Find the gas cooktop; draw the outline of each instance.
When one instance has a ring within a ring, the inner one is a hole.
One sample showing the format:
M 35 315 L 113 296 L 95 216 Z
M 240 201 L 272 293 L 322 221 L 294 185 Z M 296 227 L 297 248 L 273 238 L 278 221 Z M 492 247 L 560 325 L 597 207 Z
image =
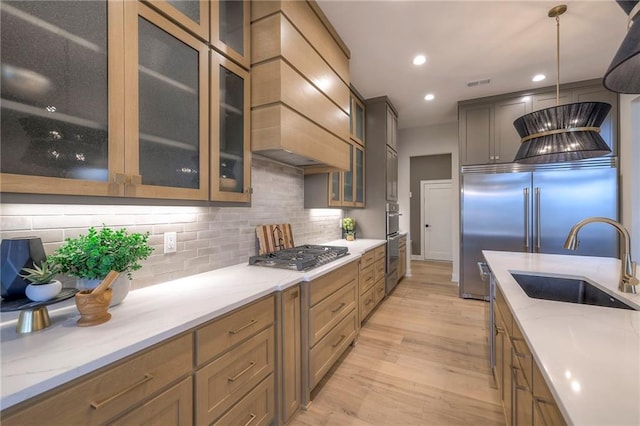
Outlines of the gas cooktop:
M 274 267 L 298 270 L 298 271 L 307 270 L 314 268 L 333 261 L 348 254 L 348 248 L 339 246 L 309 245 L 303 245 L 291 248 L 256 256 L 250 257 L 249 264 L 254 265 Z

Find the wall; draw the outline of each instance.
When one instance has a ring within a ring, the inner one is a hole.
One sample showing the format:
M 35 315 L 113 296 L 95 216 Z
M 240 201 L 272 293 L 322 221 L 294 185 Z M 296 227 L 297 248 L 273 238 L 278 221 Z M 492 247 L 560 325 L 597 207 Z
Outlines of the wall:
M 410 182 L 410 157 L 445 154 L 451 154 L 451 171 L 452 187 L 455 194 L 451 210 L 453 215 L 452 228 L 452 247 L 459 247 L 459 196 L 459 180 L 458 171 L 459 165 L 458 156 L 458 129 L 457 122 L 447 123 L 429 126 L 403 129 L 399 129 L 398 159 L 399 167 L 399 202 L 401 211 L 409 212 L 411 202 L 409 194 Z M 453 257 L 453 271 L 452 280 L 458 282 L 459 258 L 459 251 L 454 248 Z M 401 217 L 400 226 L 403 230 L 410 229 L 411 214 L 406 214 Z M 408 239 L 413 240 L 411 231 Z M 419 198 L 419 192 L 412 195 Z
M 254 156 L 252 163 L 252 185 L 254 190 L 251 207 L 215 207 L 200 205 L 188 205 L 172 206 L 170 201 L 164 206 L 136 205 L 16 204 L 4 203 L 0 204 L 0 235 L 1 239 L 34 235 L 42 239 L 47 253 L 51 253 L 67 238 L 86 233 L 88 227 L 106 225 L 116 227 L 125 227 L 130 231 L 151 233 L 150 242 L 156 249 L 153 255 L 143 263 L 143 268 L 134 273 L 133 288 L 138 288 L 230 265 L 248 262 L 248 258 L 257 253 L 256 225 L 274 223 L 291 223 L 295 244 L 320 243 L 341 238 L 339 219 L 343 216 L 340 209 L 303 209 L 303 170 Z M 163 254 L 163 232 L 177 231 L 178 253 Z
M 410 186 L 409 190 L 412 195 L 410 199 L 410 234 L 416 237 L 411 239 L 411 250 L 413 255 L 422 255 L 421 251 L 423 234 L 421 224 L 421 202 L 420 198 L 421 190 L 421 181 L 432 180 L 451 179 L 452 174 L 451 165 L 451 154 L 439 154 L 441 155 L 415 156 L 410 157 Z
M 632 254 L 636 261 L 640 260 L 640 213 L 640 167 L 640 96 L 635 95 L 620 95 L 619 107 L 620 119 L 620 156 L 621 192 L 621 219 L 623 224 L 632 235 Z

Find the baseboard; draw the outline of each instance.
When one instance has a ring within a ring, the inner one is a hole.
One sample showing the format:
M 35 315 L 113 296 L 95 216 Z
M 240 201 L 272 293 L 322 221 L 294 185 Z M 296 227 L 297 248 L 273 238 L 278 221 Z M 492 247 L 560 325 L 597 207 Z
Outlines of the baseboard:
M 422 256 L 420 255 L 411 255 L 411 260 L 424 260 Z
M 459 277 L 457 273 L 452 273 L 452 281 L 458 283 L 459 281 Z

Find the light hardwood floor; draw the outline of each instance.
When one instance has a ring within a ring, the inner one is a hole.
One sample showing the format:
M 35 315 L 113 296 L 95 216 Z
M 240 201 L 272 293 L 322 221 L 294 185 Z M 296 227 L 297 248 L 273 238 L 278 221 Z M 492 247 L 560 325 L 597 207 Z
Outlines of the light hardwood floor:
M 451 281 L 451 263 L 412 261 L 412 277 L 405 277 L 364 324 L 355 347 L 351 347 L 314 392 L 312 403 L 307 411 L 299 411 L 289 425 L 504 425 L 504 419 L 498 393 L 494 386 L 487 359 L 486 327 L 484 323 L 485 302 L 459 299 L 457 285 Z

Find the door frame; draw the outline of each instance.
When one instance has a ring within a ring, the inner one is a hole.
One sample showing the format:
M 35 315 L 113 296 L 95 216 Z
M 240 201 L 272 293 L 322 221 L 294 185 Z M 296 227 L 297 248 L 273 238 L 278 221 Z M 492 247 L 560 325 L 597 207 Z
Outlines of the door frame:
M 424 233 L 425 223 L 426 225 L 425 216 L 425 211 L 424 207 L 425 201 L 425 186 L 431 184 L 449 184 L 451 191 L 453 191 L 453 184 L 452 179 L 438 179 L 434 180 L 421 180 L 420 183 L 420 237 L 421 251 L 420 260 L 426 260 L 426 254 Z M 453 261 L 453 246 L 452 249 L 452 257 L 451 261 Z M 453 234 L 451 233 L 452 244 L 453 242 Z M 452 212 L 453 214 L 453 205 L 452 207 Z M 452 192 L 452 198 L 454 194 Z

